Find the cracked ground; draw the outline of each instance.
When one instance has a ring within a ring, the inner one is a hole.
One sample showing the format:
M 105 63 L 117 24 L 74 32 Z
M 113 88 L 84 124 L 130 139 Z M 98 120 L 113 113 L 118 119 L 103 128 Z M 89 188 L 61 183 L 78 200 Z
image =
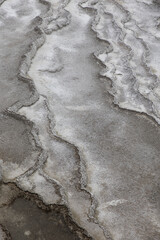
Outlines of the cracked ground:
M 160 86 L 160 1 L 155 0 L 17 0 L 0 0 L 0 163 L 0 240 L 96 240 L 160 240 Z

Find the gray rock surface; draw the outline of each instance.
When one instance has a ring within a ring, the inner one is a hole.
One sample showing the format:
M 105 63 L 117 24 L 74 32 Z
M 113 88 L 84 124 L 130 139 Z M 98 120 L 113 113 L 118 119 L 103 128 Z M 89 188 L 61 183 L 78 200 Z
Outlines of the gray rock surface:
M 2 240 L 6 239 L 6 235 L 0 226 L 0 239 Z
M 25 0 L 25 4 L 18 0 L 7 0 L 0 5 L 0 51 L 2 63 L 0 67 L 0 88 L 2 93 L 0 97 L 1 102 L 0 107 L 1 114 L 0 131 L 0 160 L 3 182 L 13 182 L 26 193 L 35 194 L 46 204 L 66 206 L 69 214 L 73 221 L 81 228 L 85 230 L 85 239 L 83 234 L 80 239 L 111 240 L 160 240 L 160 207 L 159 203 L 160 195 L 160 107 L 160 67 L 160 14 L 158 5 L 153 0 L 91 0 L 85 1 L 79 0 L 33 1 Z M 9 214 L 17 208 L 17 215 L 22 202 L 17 200 L 13 206 L 9 199 L 13 197 L 8 192 L 5 198 L 11 205 L 9 209 Z M 5 222 L 12 229 L 7 213 L 7 208 L 3 208 L 0 222 Z M 42 214 L 33 207 L 38 217 Z M 44 239 L 49 239 L 50 235 L 45 234 Z M 28 219 L 26 211 L 24 207 L 24 216 Z M 29 222 L 24 222 L 25 229 Z M 46 214 L 43 219 L 48 222 Z M 30 204 L 22 200 L 26 206 Z M 1 196 L 0 203 L 4 201 Z M 49 229 L 47 234 L 52 234 Z

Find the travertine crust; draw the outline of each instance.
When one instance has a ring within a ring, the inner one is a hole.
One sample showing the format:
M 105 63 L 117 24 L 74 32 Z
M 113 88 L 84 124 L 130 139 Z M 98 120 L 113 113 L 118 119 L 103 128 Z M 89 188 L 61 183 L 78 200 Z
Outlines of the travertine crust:
M 7 0 L 0 2 L 0 54 L 1 58 L 0 73 L 0 119 L 0 178 L 3 183 L 15 183 L 22 191 L 37 195 L 46 205 L 54 205 L 67 207 L 69 215 L 85 234 L 76 235 L 82 239 L 109 240 L 160 240 L 160 208 L 159 204 L 160 192 L 160 126 L 160 67 L 160 7 L 158 1 L 146 0 L 90 0 L 86 1 L 78 0 L 51 0 L 47 1 L 29 0 Z M 8 191 L 6 195 L 0 198 L 0 204 L 13 198 Z M 17 200 L 9 211 L 15 211 L 21 203 Z M 26 229 L 24 237 L 32 239 L 30 231 Z M 4 233 L 0 229 L 0 240 Z M 6 192 L 4 185 L 1 192 Z M 0 223 L 4 224 L 0 217 Z

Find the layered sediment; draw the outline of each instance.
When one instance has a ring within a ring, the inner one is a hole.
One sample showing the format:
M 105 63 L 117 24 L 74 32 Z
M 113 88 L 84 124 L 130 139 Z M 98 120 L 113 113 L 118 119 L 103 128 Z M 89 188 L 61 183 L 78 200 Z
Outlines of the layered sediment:
M 9 229 L 12 239 L 34 239 L 35 236 L 46 239 L 51 239 L 53 232 L 51 218 L 60 222 L 59 231 L 55 235 L 55 239 L 133 240 L 156 240 L 160 239 L 159 188 L 160 165 L 159 156 L 160 152 L 159 103 L 159 5 L 153 1 L 139 0 L 135 1 L 101 0 L 76 1 L 52 0 L 39 2 L 26 0 L 23 4 L 18 0 L 6 0 L 0 7 L 1 55 L 2 63 L 0 67 L 0 82 L 2 91 L 0 108 L 1 112 L 0 133 L 0 160 L 2 185 L 0 204 L 0 223 L 8 229 L 2 228 L 0 235 L 4 240 Z M 38 210 L 35 197 L 41 202 L 45 209 L 49 206 L 49 213 Z M 62 217 L 51 212 L 57 207 L 60 215 L 62 207 L 67 209 Z M 17 214 L 15 218 L 17 229 L 12 228 L 15 222 L 11 221 L 14 212 Z M 46 229 L 36 223 L 40 217 Z M 34 212 L 33 216 L 27 214 L 27 208 Z M 23 224 L 18 223 L 19 215 L 23 220 Z M 34 224 L 30 225 L 31 217 Z M 62 229 L 66 229 L 65 236 Z M 72 236 L 71 231 L 77 234 Z M 41 227 L 42 232 L 38 233 Z

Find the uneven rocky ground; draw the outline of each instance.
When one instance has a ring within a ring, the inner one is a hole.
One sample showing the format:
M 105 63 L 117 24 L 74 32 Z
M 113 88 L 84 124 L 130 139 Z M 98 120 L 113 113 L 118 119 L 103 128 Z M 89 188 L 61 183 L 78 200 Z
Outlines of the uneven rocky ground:
M 160 240 L 160 83 L 160 1 L 156 0 L 46 0 L 0 0 L 0 55 L 1 59 L 0 72 L 0 239 L 27 240 L 68 240 L 92 239 L 97 240 Z

